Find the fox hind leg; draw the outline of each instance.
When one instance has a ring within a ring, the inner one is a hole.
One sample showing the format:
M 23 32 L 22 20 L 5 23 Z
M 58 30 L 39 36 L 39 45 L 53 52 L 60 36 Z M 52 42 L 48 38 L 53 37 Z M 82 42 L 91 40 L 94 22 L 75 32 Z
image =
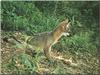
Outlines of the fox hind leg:
M 44 53 L 48 60 L 49 59 L 51 58 L 50 51 L 51 53 L 51 46 L 48 46 L 44 48 Z

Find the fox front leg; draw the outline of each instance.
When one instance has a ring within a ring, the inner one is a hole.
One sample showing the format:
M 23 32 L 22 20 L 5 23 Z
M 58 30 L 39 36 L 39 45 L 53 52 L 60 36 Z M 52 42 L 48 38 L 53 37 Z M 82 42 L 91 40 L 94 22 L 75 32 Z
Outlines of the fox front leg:
M 51 53 L 51 46 L 48 46 L 44 48 L 44 53 L 47 58 L 48 59 L 52 58 L 51 57 L 50 53 L 51 55 L 50 51 Z

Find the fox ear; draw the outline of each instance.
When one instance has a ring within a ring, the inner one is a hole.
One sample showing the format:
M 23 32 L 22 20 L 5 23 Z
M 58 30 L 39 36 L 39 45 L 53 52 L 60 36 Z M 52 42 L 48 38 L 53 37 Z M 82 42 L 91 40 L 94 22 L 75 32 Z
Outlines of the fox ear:
M 68 23 L 68 19 L 66 19 L 65 22 Z

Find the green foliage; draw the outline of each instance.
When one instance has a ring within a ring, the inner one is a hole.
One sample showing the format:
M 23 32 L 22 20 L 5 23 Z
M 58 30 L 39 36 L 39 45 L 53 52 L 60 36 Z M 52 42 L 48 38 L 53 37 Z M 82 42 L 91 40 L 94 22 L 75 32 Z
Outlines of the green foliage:
M 66 40 L 66 46 L 70 48 L 67 49 L 70 49 L 74 52 L 75 51 L 75 52 L 79 51 L 83 53 L 85 52 L 94 53 L 95 51 L 96 49 L 92 43 L 90 38 L 90 34 L 86 32 L 85 34 L 83 33 L 79 35 L 74 35 L 73 37 Z M 93 50 L 94 52 L 92 52 Z M 73 51 L 73 50 L 74 50 L 74 51 Z
M 22 74 L 28 73 L 31 72 L 37 71 L 38 67 L 38 63 L 39 59 L 37 58 L 33 58 L 26 54 L 21 54 L 17 55 L 17 54 L 13 56 L 9 61 L 10 62 L 4 65 L 4 66 L 8 71 L 8 68 L 11 73 L 15 72 L 21 75 Z

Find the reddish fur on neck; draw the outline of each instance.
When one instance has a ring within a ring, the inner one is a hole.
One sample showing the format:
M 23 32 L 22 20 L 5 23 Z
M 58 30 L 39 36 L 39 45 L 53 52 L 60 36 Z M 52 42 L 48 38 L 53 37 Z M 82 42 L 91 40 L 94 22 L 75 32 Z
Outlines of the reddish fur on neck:
M 61 28 L 61 26 L 60 26 L 56 28 L 53 32 L 54 43 L 56 43 L 61 37 L 63 32 Z

